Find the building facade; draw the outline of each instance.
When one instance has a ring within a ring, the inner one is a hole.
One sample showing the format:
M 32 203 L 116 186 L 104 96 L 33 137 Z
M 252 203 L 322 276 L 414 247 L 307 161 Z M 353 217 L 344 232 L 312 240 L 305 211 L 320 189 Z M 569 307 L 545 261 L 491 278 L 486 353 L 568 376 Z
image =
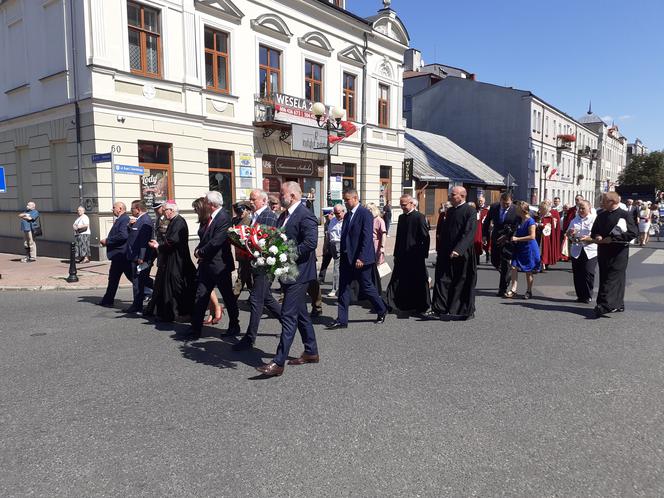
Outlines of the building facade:
M 414 95 L 412 99 L 412 128 L 444 135 L 507 178 L 516 196 L 531 203 L 558 196 L 565 203 L 571 203 L 578 192 L 594 200 L 598 173 L 598 134 L 591 128 L 579 122 L 530 92 L 480 82 L 467 78 L 444 78 L 429 88 Z
M 646 155 L 650 153 L 649 149 L 645 146 L 639 138 L 636 138 L 634 142 L 627 144 L 626 155 L 626 165 L 629 165 L 632 161 L 634 157 Z
M 6 167 L 8 190 L 0 196 L 0 239 L 8 248 L 21 251 L 16 212 L 33 199 L 42 213 L 44 228 L 41 254 L 64 254 L 71 239 L 72 212 L 81 203 L 91 216 L 93 253 L 105 257 L 97 242 L 110 230 L 112 202 L 143 198 L 149 203 L 174 198 L 192 225 L 191 202 L 210 188 L 221 191 L 226 207 L 247 197 L 253 187 L 277 193 L 283 181 L 298 181 L 306 193 L 314 188 L 316 212 L 344 185 L 357 188 L 365 202 L 395 202 L 399 198 L 404 147 L 404 128 L 401 111 L 403 54 L 409 44 L 408 33 L 395 12 L 387 6 L 366 20 L 351 13 L 343 1 L 309 0 L 54 0 L 48 1 L 6 0 L 0 3 L 0 36 L 8 63 L 0 69 L 4 91 L 0 93 L 0 164 Z M 326 162 L 327 134 L 321 132 L 311 109 L 315 101 L 326 105 L 324 121 L 334 107 L 345 109 L 344 119 L 357 129 L 332 150 L 331 165 Z

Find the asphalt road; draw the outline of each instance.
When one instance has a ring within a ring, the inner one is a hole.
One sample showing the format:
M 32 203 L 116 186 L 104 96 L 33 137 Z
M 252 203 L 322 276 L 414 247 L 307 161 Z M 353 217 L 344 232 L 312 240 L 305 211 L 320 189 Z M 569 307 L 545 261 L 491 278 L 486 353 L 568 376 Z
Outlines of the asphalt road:
M 279 329 L 277 320 L 265 319 L 255 352 L 235 353 L 229 347 L 236 340 L 220 336 L 215 327 L 200 341 L 188 345 L 174 339 L 173 327 L 156 327 L 145 320 L 92 305 L 103 292 L 1 293 L 0 403 L 0 496 L 430 496 L 660 496 L 664 495 L 664 337 L 661 324 L 664 318 L 664 243 L 635 252 L 630 260 L 627 312 L 598 320 L 590 319 L 592 307 L 573 302 L 569 267 L 563 264 L 536 279 L 534 300 L 506 300 L 495 297 L 496 273 L 484 265 L 480 270 L 476 319 L 468 322 L 426 322 L 389 316 L 385 325 L 374 325 L 368 309 L 354 306 L 349 330 L 329 332 L 317 325 L 321 364 L 287 368 L 282 378 L 256 379 L 254 367 L 274 355 Z M 335 316 L 334 301 L 327 300 L 325 321 Z M 302 352 L 298 337 L 291 354 Z

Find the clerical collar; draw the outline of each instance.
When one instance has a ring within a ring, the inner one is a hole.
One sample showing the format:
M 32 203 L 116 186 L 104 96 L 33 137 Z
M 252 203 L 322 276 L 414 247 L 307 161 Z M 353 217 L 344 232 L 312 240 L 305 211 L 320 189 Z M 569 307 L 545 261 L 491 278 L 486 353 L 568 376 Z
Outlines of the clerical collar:
M 408 215 L 417 210 L 415 209 L 417 208 L 414 208 L 407 212 L 406 214 Z
M 457 208 L 461 206 L 467 202 L 465 201 L 460 202 L 457 206 L 453 206 Z

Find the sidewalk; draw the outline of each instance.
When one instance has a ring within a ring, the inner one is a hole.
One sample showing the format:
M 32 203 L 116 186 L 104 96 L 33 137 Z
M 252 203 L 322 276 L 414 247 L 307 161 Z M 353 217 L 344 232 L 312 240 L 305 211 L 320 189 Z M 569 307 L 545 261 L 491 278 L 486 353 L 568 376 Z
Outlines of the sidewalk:
M 79 281 L 75 283 L 66 282 L 69 272 L 69 260 L 55 258 L 39 257 L 35 263 L 25 263 L 19 262 L 24 255 L 0 253 L 0 290 L 26 290 L 30 291 L 49 290 L 79 290 L 106 289 L 110 261 L 98 262 L 94 261 L 90 263 L 77 265 L 77 274 Z M 395 241 L 396 226 L 392 225 L 391 234 L 386 240 L 385 255 L 392 255 Z M 321 230 L 317 251 L 317 255 L 319 262 L 322 255 L 322 232 Z M 431 239 L 431 248 L 435 247 L 435 230 L 430 231 Z M 129 287 L 131 286 L 123 277 L 119 287 Z M 190 245 L 192 252 L 198 242 L 197 240 L 191 240 Z M 157 270 L 153 267 L 152 274 Z

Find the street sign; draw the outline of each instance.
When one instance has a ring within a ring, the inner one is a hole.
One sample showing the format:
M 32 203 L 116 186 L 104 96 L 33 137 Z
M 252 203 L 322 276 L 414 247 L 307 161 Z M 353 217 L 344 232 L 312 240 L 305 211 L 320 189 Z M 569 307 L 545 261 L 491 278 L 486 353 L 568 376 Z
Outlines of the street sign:
M 413 180 L 413 174 L 414 160 L 411 158 L 407 158 L 403 160 L 403 173 L 402 182 L 404 186 L 410 186 Z
M 104 153 L 100 154 L 93 154 L 91 157 L 92 162 L 95 163 L 100 163 L 111 162 L 112 158 L 112 154 L 110 153 Z
M 115 167 L 115 172 L 118 173 L 138 175 L 144 175 L 145 171 L 143 167 L 139 166 L 128 165 L 116 164 Z
M 6 193 L 7 191 L 6 186 L 6 182 L 5 171 L 4 167 L 0 167 L 0 193 Z
M 311 152 L 321 154 L 327 154 L 328 140 L 327 130 L 323 128 L 313 127 L 296 124 L 292 124 L 292 134 L 291 147 L 293 151 L 298 151 Z M 338 145 L 334 144 L 330 149 L 330 155 L 338 155 Z

